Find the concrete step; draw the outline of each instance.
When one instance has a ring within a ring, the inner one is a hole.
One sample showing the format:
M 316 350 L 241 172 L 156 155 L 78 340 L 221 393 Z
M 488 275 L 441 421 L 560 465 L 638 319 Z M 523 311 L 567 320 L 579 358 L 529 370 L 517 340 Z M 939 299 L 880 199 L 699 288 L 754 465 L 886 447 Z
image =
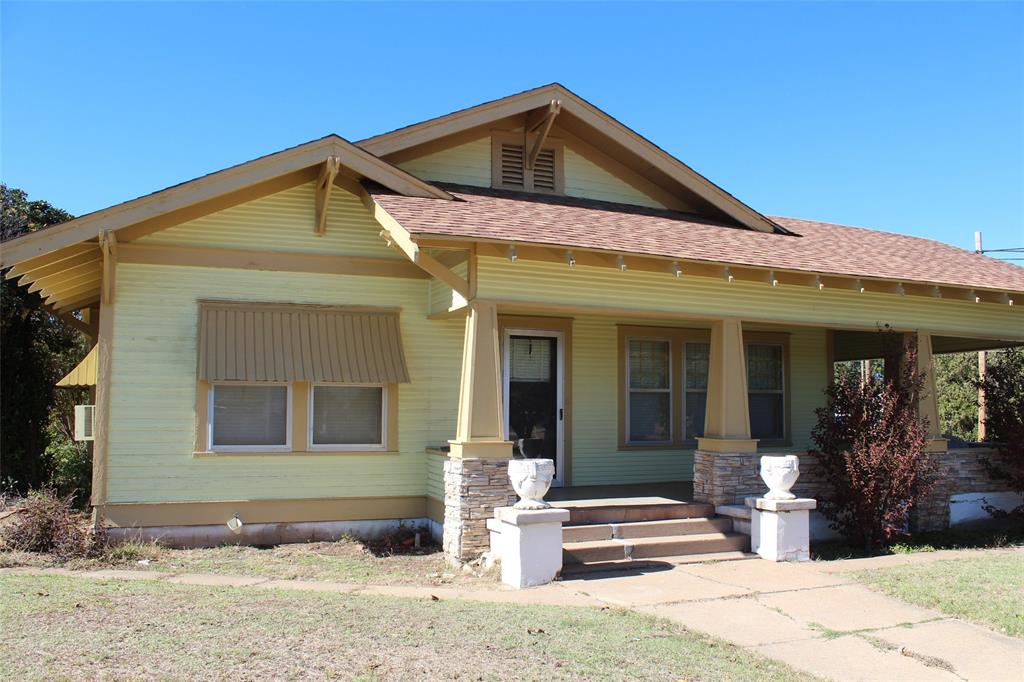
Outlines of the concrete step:
M 580 525 L 607 524 L 709 517 L 714 515 L 712 505 L 703 503 L 669 502 L 631 502 L 611 503 L 575 501 L 571 502 L 554 502 L 552 506 L 570 510 L 570 519 L 565 525 L 575 526 Z
M 707 533 L 666 537 L 645 537 L 621 540 L 613 539 L 563 543 L 563 565 L 574 564 L 645 559 L 661 557 L 736 551 L 750 551 L 750 538 L 744 535 L 722 532 Z
M 568 526 L 563 528 L 563 542 L 577 542 L 654 537 L 659 537 L 727 532 L 733 529 L 732 519 L 723 518 L 687 518 L 623 523 Z
M 642 571 L 665 570 L 678 565 L 723 561 L 731 561 L 755 558 L 759 558 L 758 555 L 743 551 L 730 551 L 726 552 L 703 553 L 642 559 L 565 564 L 560 576 L 564 580 L 582 577 L 590 577 L 596 574 L 615 573 L 629 571 Z

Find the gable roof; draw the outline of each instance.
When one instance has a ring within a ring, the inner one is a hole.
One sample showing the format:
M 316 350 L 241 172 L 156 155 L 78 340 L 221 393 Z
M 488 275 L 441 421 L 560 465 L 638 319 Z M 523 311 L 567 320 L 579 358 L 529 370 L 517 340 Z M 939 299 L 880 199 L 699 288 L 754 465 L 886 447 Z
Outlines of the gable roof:
M 735 229 L 691 214 L 590 200 L 438 183 L 461 201 L 445 202 L 399 196 L 383 188 L 370 188 L 371 197 L 416 238 L 434 236 L 506 243 L 536 244 L 713 263 L 735 264 L 758 268 L 947 286 L 1024 292 L 1024 268 L 928 239 L 800 219 L 776 217 L 776 221 L 797 234 L 790 236 Z
M 602 150 L 618 149 L 621 160 L 652 182 L 668 187 L 674 187 L 706 205 L 710 211 L 747 228 L 762 232 L 788 232 L 785 227 L 751 208 L 658 146 L 558 83 L 553 83 L 445 115 L 356 142 L 358 146 L 382 158 L 408 150 L 546 106 L 554 99 L 562 103 L 557 125 L 580 137 L 593 139 Z
M 360 178 L 371 180 L 402 194 L 440 199 L 452 199 L 446 192 L 376 157 L 335 134 L 264 156 L 104 209 L 4 242 L 0 251 L 0 267 L 6 267 L 61 248 L 96 238 L 99 231 L 115 231 L 130 227 L 141 233 L 203 215 L 205 202 L 215 202 L 217 211 L 232 204 L 232 194 L 237 193 L 238 203 L 258 197 L 261 185 L 267 194 L 316 179 L 316 167 L 332 156 L 339 157 L 341 165 Z

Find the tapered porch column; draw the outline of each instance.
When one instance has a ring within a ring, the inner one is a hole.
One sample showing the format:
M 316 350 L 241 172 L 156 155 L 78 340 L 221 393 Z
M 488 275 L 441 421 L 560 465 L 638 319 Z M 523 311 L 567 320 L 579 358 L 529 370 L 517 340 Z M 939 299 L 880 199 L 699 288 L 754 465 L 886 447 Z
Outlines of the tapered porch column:
M 747 387 L 747 370 L 741 320 L 734 318 L 726 318 L 712 323 L 704 437 L 698 438 L 694 472 L 694 499 L 721 505 L 741 502 L 757 473 L 757 439 L 750 438 L 750 426 Z
M 929 333 L 918 331 L 917 336 L 917 367 L 918 373 L 925 378 L 920 393 L 918 411 L 921 418 L 927 420 L 929 441 L 927 448 L 929 452 L 944 452 L 948 450 L 948 440 L 942 437 L 938 411 L 935 375 L 932 346 L 932 339 Z
M 512 443 L 508 441 L 505 427 L 496 305 L 492 303 L 471 301 L 465 329 L 456 436 L 450 443 L 450 456 L 445 465 L 445 515 L 443 543 L 448 560 L 458 563 L 474 559 L 489 549 L 489 535 L 485 521 L 493 516 L 494 508 L 514 505 L 516 497 L 508 477 L 508 461 L 512 455 Z

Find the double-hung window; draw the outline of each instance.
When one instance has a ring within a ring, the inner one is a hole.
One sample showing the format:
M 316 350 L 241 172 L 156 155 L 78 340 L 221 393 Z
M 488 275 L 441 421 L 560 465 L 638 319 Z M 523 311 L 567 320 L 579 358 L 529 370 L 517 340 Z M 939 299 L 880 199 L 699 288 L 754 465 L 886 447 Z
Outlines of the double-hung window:
M 672 443 L 672 342 L 667 339 L 645 339 L 629 338 L 628 345 L 627 380 L 628 384 L 627 402 L 627 418 L 628 444 L 647 444 Z
M 694 447 L 697 439 L 704 436 L 711 347 L 707 331 L 700 329 L 620 327 L 620 352 L 623 356 L 624 377 L 620 409 L 620 448 L 630 448 L 668 446 Z M 750 332 L 744 335 L 747 362 L 748 402 L 752 437 L 767 445 L 784 444 L 789 437 L 787 408 L 788 340 L 784 333 Z
M 387 394 L 387 385 L 312 384 L 310 394 L 309 447 L 316 450 L 386 450 Z
M 290 448 L 291 419 L 290 408 L 290 388 L 288 384 L 216 383 L 210 388 L 209 410 L 209 442 L 213 450 L 230 451 L 243 451 L 252 450 L 265 451 L 286 450 Z

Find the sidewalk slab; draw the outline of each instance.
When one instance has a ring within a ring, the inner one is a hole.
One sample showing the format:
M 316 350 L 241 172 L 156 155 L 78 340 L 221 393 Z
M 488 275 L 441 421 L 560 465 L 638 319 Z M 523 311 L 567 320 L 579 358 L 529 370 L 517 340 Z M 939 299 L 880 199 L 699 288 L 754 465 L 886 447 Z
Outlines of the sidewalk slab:
M 344 583 L 325 581 L 313 581 L 293 580 L 275 579 L 253 584 L 254 587 L 261 589 L 275 589 L 320 592 L 339 593 L 349 593 L 358 589 L 363 586 L 356 584 Z
M 579 592 L 608 603 L 625 606 L 648 605 L 671 602 L 716 599 L 747 594 L 748 590 L 739 586 L 725 584 L 693 575 L 678 567 L 671 570 L 637 574 L 606 575 L 595 579 L 577 579 L 564 583 Z
M 755 597 L 737 598 L 641 607 L 637 610 L 674 621 L 694 630 L 703 632 L 726 640 L 743 647 L 750 647 L 782 642 L 813 639 L 820 636 L 819 632 L 797 623 L 790 618 L 759 603 Z
M 1024 673 L 1024 641 L 994 632 L 984 627 L 953 619 L 918 624 L 910 628 L 894 628 L 870 633 L 870 635 L 919 655 L 942 660 L 950 664 L 958 675 L 968 680 L 1003 681 L 1019 681 Z
M 892 682 L 896 680 L 903 682 L 949 682 L 960 681 L 960 677 L 940 668 L 930 667 L 915 659 L 901 654 L 894 650 L 882 650 L 854 634 L 833 639 L 816 639 L 761 646 L 750 650 L 781 661 L 815 676 L 840 682 Z
M 844 585 L 810 590 L 762 594 L 759 600 L 766 606 L 779 609 L 804 625 L 817 624 L 833 630 L 844 632 L 860 630 L 886 628 L 904 624 L 941 619 L 942 615 L 936 612 L 907 604 L 858 585 Z
M 101 569 L 77 574 L 83 577 L 95 579 L 143 580 L 163 580 L 173 575 L 173 573 L 153 571 L 123 570 L 115 569 Z
M 849 582 L 845 577 L 832 575 L 818 571 L 812 563 L 807 562 L 795 563 L 756 560 L 704 564 L 683 566 L 678 569 L 696 576 L 740 587 L 757 592 L 771 592 L 806 589 L 845 584 Z

